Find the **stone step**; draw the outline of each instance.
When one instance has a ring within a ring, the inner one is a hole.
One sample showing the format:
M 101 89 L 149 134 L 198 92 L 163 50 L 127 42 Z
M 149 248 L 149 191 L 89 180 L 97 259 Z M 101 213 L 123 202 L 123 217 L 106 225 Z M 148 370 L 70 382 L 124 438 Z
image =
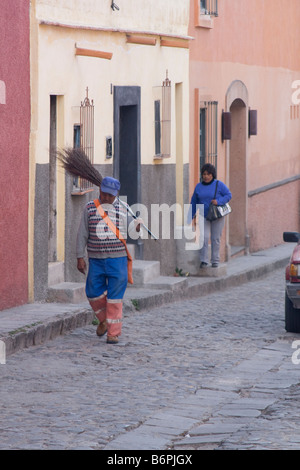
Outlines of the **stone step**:
M 85 290 L 85 283 L 65 282 L 59 282 L 57 279 L 56 283 L 52 282 L 49 284 L 47 300 L 49 302 L 53 302 L 74 303 L 86 301 Z M 134 287 L 140 287 L 148 284 L 148 287 L 151 288 L 151 282 L 160 278 L 160 263 L 156 261 L 133 260 L 133 273 Z M 157 288 L 167 288 L 167 284 L 171 287 L 177 283 L 171 277 L 172 281 L 168 283 L 167 281 L 159 280 Z
M 49 287 L 47 300 L 48 302 L 71 303 L 81 303 L 86 300 L 85 289 L 85 283 L 78 283 L 64 282 Z M 152 290 L 168 290 L 173 291 L 187 286 L 188 281 L 187 277 L 158 276 L 157 278 L 149 281 L 144 284 L 136 284 L 132 285 L 128 284 L 128 294 L 130 298 L 130 290 L 139 289 L 140 288 Z
M 134 284 L 132 285 L 128 284 L 130 293 L 130 288 L 137 288 L 165 290 L 173 290 L 182 288 L 186 286 L 188 281 L 187 277 L 164 276 L 160 276 L 160 263 L 156 261 L 133 260 L 133 276 Z M 61 282 L 50 286 L 49 285 L 47 301 L 50 302 L 73 303 L 79 303 L 86 300 L 85 289 L 85 283 L 67 282 Z
M 145 283 L 143 287 L 148 288 L 156 289 L 173 290 L 187 286 L 188 280 L 188 278 L 186 277 L 159 276 L 159 277 L 150 281 L 146 283 Z
M 64 281 L 64 262 L 51 262 L 49 263 L 48 264 L 48 286 L 51 286 L 60 283 Z
M 195 276 L 200 277 L 219 277 L 226 276 L 227 272 L 227 265 L 225 264 L 221 264 L 217 267 L 213 267 L 209 266 L 204 268 L 198 268 L 198 270 Z
M 158 261 L 133 260 L 133 280 L 135 286 L 141 286 L 153 280 L 158 278 L 160 275 L 160 262 Z
M 62 282 L 51 286 L 48 289 L 48 293 L 47 300 L 48 302 L 71 303 L 80 303 L 86 300 L 85 289 L 85 283 L 66 282 Z
M 231 259 L 233 259 L 237 257 L 244 256 L 246 254 L 246 250 L 245 246 L 232 246 L 230 247 L 231 253 Z

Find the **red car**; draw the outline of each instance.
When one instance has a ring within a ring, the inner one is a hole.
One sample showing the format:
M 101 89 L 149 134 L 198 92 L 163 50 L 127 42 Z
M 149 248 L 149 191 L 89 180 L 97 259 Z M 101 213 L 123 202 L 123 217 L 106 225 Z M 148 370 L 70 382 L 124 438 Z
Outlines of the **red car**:
M 287 332 L 300 333 L 300 233 L 296 232 L 283 232 L 283 238 L 285 242 L 290 242 L 297 243 L 293 251 L 288 265 L 286 268 L 286 279 L 285 302 L 285 328 Z

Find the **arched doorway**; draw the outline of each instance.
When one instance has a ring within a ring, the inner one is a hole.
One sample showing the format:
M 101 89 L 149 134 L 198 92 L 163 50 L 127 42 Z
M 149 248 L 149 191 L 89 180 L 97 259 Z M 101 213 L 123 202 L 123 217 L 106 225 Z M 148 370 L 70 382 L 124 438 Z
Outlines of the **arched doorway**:
M 226 105 L 227 109 L 231 114 L 231 139 L 227 144 L 227 182 L 232 194 L 232 198 L 231 202 L 232 212 L 228 221 L 226 238 L 229 257 L 235 256 L 239 254 L 247 254 L 249 250 L 249 245 L 247 225 L 247 209 L 248 203 L 247 192 L 247 159 L 248 137 L 248 93 L 244 84 L 240 81 L 236 81 L 231 84 L 228 90 L 226 97 Z

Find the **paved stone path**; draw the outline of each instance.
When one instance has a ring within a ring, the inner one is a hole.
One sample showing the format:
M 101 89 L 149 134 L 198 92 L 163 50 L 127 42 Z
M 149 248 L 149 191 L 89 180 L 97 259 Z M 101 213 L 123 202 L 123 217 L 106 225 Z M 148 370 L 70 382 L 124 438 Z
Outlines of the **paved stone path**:
M 151 310 L 127 314 L 124 319 L 123 332 L 119 345 L 107 345 L 105 338 L 97 338 L 93 325 L 85 327 L 40 346 L 32 347 L 8 357 L 5 365 L 0 365 L 1 397 L 0 407 L 1 425 L 0 449 L 100 449 L 113 450 L 144 449 L 296 449 L 300 447 L 299 421 L 299 380 L 300 365 L 292 363 L 292 343 L 300 336 L 286 333 L 284 329 L 284 271 L 278 270 L 262 280 L 197 299 L 182 301 Z

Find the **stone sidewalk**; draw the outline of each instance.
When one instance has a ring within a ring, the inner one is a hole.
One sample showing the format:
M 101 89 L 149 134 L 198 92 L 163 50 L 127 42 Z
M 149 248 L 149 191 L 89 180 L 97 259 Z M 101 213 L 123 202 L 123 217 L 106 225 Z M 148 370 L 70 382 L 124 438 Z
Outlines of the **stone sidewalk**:
M 299 383 L 299 377 L 298 370 L 290 362 L 291 351 L 288 342 L 280 339 L 256 352 L 253 356 L 243 360 L 230 371 L 226 370 L 217 377 L 203 380 L 200 389 L 193 394 L 186 396 L 184 400 L 180 397 L 167 407 L 157 412 L 150 417 L 137 428 L 121 434 L 107 444 L 103 450 L 127 450 L 168 449 L 184 451 L 188 449 L 199 450 L 206 450 L 223 449 L 230 450 L 269 449 L 263 445 L 263 432 L 256 431 L 255 425 L 268 411 L 281 397 L 280 393 Z M 286 445 L 288 449 L 299 449 L 299 443 L 292 439 Z M 250 428 L 252 441 L 248 442 Z M 277 437 L 281 432 L 277 429 Z
M 165 289 L 156 289 L 152 287 L 139 287 L 129 286 L 124 296 L 124 312 L 140 311 L 172 302 L 199 297 L 231 287 L 240 285 L 246 282 L 257 279 L 277 269 L 282 267 L 282 276 L 286 275 L 284 269 L 291 255 L 293 248 L 293 244 L 283 244 L 273 248 L 246 256 L 242 256 L 231 260 L 226 266 L 226 274 L 219 277 L 188 277 L 186 282 L 179 290 Z M 0 340 L 4 342 L 7 356 L 29 346 L 38 345 L 75 329 L 91 323 L 95 317 L 87 301 L 76 304 L 50 303 L 33 303 L 5 310 L 0 312 Z

